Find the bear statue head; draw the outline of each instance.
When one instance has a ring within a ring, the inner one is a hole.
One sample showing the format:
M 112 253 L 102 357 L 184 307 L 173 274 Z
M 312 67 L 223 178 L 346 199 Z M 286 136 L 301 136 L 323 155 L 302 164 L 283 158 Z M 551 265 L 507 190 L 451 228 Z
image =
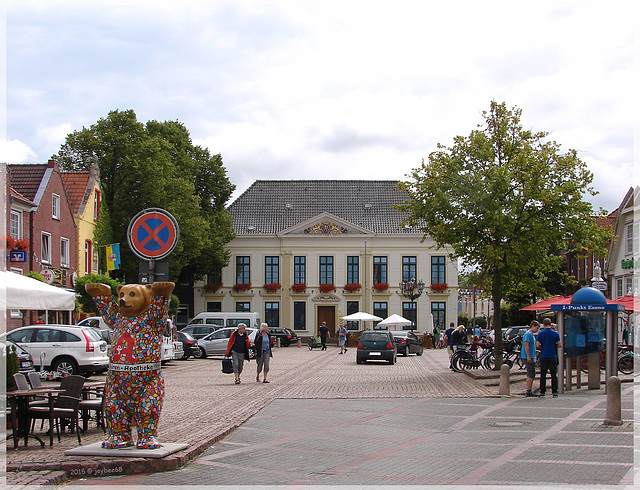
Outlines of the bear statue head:
M 152 285 L 130 284 L 128 285 L 122 285 L 117 288 L 119 311 L 122 315 L 129 317 L 135 317 L 144 314 L 150 307 L 152 292 Z

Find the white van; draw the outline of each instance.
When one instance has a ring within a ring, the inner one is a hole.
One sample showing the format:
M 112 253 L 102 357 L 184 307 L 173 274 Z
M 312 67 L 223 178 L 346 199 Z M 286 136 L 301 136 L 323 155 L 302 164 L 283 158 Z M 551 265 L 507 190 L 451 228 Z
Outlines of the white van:
M 259 328 L 260 322 L 259 314 L 255 312 L 234 312 L 230 313 L 220 312 L 201 312 L 194 317 L 182 331 L 190 333 L 194 330 L 200 327 L 213 327 L 212 331 L 218 328 L 227 327 L 235 327 L 240 323 L 244 323 L 247 327 L 254 328 Z

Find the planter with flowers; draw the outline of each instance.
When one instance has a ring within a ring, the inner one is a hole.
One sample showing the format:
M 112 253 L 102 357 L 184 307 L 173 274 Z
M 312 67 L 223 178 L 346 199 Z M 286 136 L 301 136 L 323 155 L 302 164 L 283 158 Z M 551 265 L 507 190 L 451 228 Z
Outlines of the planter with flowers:
M 23 239 L 17 239 L 19 240 L 15 240 L 14 249 L 14 250 L 23 251 L 29 250 L 29 243 L 27 240 Z
M 6 235 L 6 249 L 9 250 L 13 250 L 13 249 L 15 245 L 15 239 L 12 237 L 8 235 L 7 237 Z
M 374 291 L 381 293 L 386 292 L 388 288 L 388 283 L 374 283 L 373 286 L 372 285 Z
M 363 286 L 359 283 L 350 283 L 345 285 L 344 290 L 349 293 L 353 293 L 359 291 L 362 287 Z
M 335 285 L 332 283 L 324 283 L 319 285 L 319 289 L 322 293 L 326 293 L 330 292 L 335 291 Z
M 250 282 L 248 283 L 238 283 L 233 286 L 232 287 L 233 291 L 236 293 L 246 292 L 250 290 L 252 285 Z
M 304 283 L 293 283 L 291 287 L 292 292 L 300 294 L 300 293 L 304 293 L 306 290 L 306 284 Z
M 204 292 L 207 293 L 214 293 L 214 294 L 222 287 L 222 283 L 207 283 L 203 288 Z
M 433 292 L 438 293 L 443 293 L 448 287 L 447 283 L 434 283 L 430 285 L 430 288 Z
M 279 283 L 267 283 L 263 285 L 263 287 L 267 293 L 277 293 L 280 288 L 281 288 L 281 284 Z

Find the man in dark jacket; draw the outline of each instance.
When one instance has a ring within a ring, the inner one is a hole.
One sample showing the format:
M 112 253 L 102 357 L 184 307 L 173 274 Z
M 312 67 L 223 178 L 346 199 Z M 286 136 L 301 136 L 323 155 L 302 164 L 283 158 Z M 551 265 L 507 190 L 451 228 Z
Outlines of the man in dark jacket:
M 245 360 L 249 361 L 249 350 L 252 344 L 246 331 L 246 325 L 243 323 L 239 323 L 236 331 L 232 332 L 227 347 L 225 357 L 232 357 L 233 369 L 235 377 L 235 384 L 240 384 L 240 376 L 243 370 L 243 364 Z
M 260 374 L 264 368 L 263 383 L 270 383 L 267 380 L 267 375 L 269 371 L 270 358 L 273 357 L 271 347 L 271 337 L 268 332 L 268 323 L 261 323 L 260 330 L 257 334 L 255 340 L 255 344 L 257 367 L 256 381 L 260 383 Z

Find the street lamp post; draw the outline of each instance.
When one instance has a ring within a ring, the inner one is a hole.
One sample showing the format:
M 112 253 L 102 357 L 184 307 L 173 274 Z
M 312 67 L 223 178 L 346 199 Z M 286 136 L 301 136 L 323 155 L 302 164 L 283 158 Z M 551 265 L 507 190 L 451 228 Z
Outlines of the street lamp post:
M 417 330 L 417 311 L 415 307 L 415 300 L 420 297 L 424 289 L 425 284 L 422 280 L 418 281 L 413 277 L 410 281 L 401 281 L 399 284 L 401 294 L 406 298 L 411 300 L 412 304 L 412 309 L 414 312 L 415 318 L 414 325 L 414 329 Z

